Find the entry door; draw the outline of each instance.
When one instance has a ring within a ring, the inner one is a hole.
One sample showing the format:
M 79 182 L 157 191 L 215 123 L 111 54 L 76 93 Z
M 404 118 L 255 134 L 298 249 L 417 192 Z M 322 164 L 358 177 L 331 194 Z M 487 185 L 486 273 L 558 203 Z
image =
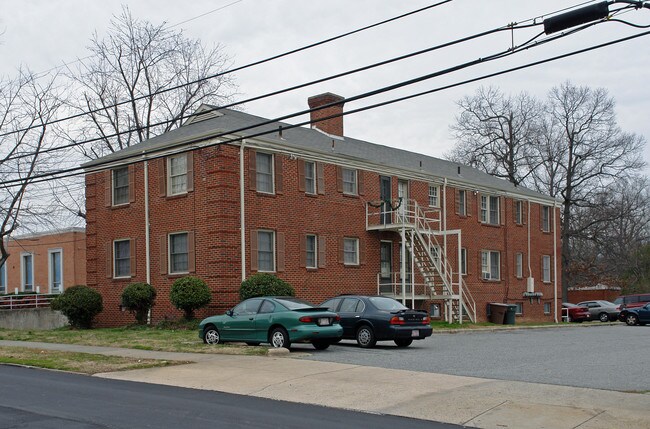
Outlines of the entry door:
M 382 241 L 380 244 L 380 293 L 392 293 L 392 281 L 391 276 L 393 264 L 392 255 L 392 242 L 386 241 Z
M 381 205 L 381 209 L 380 220 L 381 224 L 391 224 L 391 211 L 392 209 L 390 205 L 391 195 L 392 191 L 391 190 L 391 178 L 387 176 L 380 176 L 380 198 L 382 201 Z

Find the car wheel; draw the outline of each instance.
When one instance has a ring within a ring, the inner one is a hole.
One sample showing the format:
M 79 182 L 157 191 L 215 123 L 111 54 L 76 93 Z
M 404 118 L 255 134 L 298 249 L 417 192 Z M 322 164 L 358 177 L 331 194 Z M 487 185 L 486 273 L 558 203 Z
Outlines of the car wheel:
M 609 321 L 609 317 L 607 313 L 600 313 L 599 316 L 599 320 L 602 322 L 607 322 Z
M 209 325 L 204 328 L 204 331 L 203 340 L 205 344 L 219 344 L 220 342 L 220 334 L 216 327 L 213 326 L 213 325 Z
M 257 342 L 247 342 L 245 343 L 249 346 L 257 346 L 261 343 Z
M 411 339 L 398 339 L 394 340 L 395 344 L 399 347 L 407 347 L 411 344 L 413 340 Z
M 316 340 L 312 342 L 313 347 L 318 350 L 323 350 L 327 349 L 330 345 L 330 343 L 329 341 L 321 340 Z
M 627 325 L 632 326 L 636 325 L 638 322 L 638 317 L 634 314 L 628 314 L 626 317 L 625 321 Z
M 289 348 L 291 343 L 290 342 L 289 336 L 287 332 L 284 328 L 280 327 L 275 327 L 271 332 L 269 340 L 270 344 L 275 348 Z
M 371 327 L 367 325 L 363 325 L 357 330 L 356 337 L 357 342 L 360 347 L 365 348 L 370 348 L 374 347 L 376 343 L 376 339 L 373 331 Z

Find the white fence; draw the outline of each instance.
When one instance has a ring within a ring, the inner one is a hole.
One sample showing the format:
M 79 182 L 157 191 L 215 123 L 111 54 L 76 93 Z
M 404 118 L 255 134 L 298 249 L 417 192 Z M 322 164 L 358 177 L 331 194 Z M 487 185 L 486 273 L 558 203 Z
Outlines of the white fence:
M 0 295 L 0 310 L 12 310 L 36 308 L 45 308 L 49 307 L 51 302 L 58 294 L 8 294 L 6 295 Z

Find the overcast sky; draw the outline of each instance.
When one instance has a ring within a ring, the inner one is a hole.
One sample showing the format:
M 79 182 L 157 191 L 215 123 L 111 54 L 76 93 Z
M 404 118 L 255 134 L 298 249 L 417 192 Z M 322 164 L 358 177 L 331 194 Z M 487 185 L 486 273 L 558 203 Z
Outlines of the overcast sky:
M 198 0 L 191 1 L 149 0 L 128 1 L 46 0 L 0 1 L 2 12 L 0 19 L 0 74 L 12 75 L 21 64 L 39 72 L 88 56 L 86 47 L 93 32 L 104 35 L 112 16 L 120 13 L 123 4 L 128 5 L 133 15 L 156 24 L 164 22 L 182 29 L 189 37 L 201 39 L 205 45 L 222 44 L 236 67 L 374 23 L 431 4 L 435 1 L 339 0 L 317 1 L 293 0 Z M 650 62 L 648 36 L 567 59 L 345 117 L 345 134 L 351 137 L 440 157 L 454 145 L 448 129 L 458 111 L 455 102 L 463 96 L 473 94 L 480 85 L 493 85 L 512 95 L 523 91 L 542 97 L 553 87 L 568 79 L 576 84 L 607 88 L 617 103 L 618 122 L 623 129 L 650 138 L 650 122 L 647 117 L 650 88 L 647 79 Z M 548 0 L 540 1 L 502 0 L 455 0 L 449 3 L 320 47 L 238 73 L 236 77 L 242 99 L 401 55 L 514 22 L 521 22 L 580 3 L 585 0 Z M 246 105 L 246 112 L 272 118 L 307 108 L 307 97 L 323 92 L 331 92 L 348 97 L 502 51 L 511 45 L 511 34 L 507 32 L 394 64 Z M 431 80 L 380 96 L 346 105 L 346 110 L 438 87 L 644 31 L 621 24 L 610 22 L 511 57 Z M 622 18 L 641 25 L 650 25 L 650 9 L 626 13 Z M 514 33 L 514 44 L 522 43 L 543 29 L 538 28 Z M 650 148 L 646 148 L 645 159 L 650 162 Z

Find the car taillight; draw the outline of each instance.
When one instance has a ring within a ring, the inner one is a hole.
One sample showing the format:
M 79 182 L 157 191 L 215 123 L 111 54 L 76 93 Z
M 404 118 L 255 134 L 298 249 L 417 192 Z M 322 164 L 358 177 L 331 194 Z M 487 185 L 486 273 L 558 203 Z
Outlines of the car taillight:
M 334 319 L 334 322 L 340 322 L 341 319 L 339 315 L 337 314 Z
M 314 321 L 314 319 L 312 317 L 308 316 L 304 316 L 299 318 L 299 321 L 305 323 L 313 323 Z
M 406 323 L 403 317 L 397 316 L 393 316 L 390 320 L 390 324 L 393 325 L 403 325 Z
M 423 324 L 430 324 L 431 319 L 429 318 L 431 317 L 427 316 L 423 318 L 422 323 Z

